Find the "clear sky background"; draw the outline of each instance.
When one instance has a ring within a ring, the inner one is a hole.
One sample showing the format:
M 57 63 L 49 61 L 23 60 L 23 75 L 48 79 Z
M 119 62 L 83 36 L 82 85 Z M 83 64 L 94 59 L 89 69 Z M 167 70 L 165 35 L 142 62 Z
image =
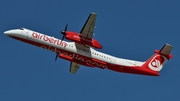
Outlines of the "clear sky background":
M 135 0 L 105 0 L 101 1 L 93 0 L 89 1 L 81 0 L 25 0 L 20 0 L 16 1 L 10 0 L 0 0 L 0 50 L 0 101 L 82 101 L 160 101 L 180 101 L 180 68 L 179 64 L 180 60 L 180 40 L 180 1 L 176 0 Z M 137 60 L 144 61 L 150 57 L 155 49 L 160 49 L 166 43 L 172 44 L 174 47 L 172 53 L 175 56 L 165 66 L 161 72 L 159 77 L 154 77 L 139 75 L 120 73 L 104 69 L 106 70 L 82 66 L 75 76 L 69 72 L 69 68 L 70 62 L 59 58 L 55 63 L 54 59 L 56 54 L 52 52 L 15 40 L 3 34 L 4 31 L 17 28 L 23 27 L 55 37 L 62 38 L 60 31 L 64 29 L 65 25 L 69 24 L 68 30 L 72 31 L 79 32 L 84 24 L 90 12 L 96 12 L 97 16 L 95 34 L 94 38 L 98 40 L 103 45 L 103 49 L 100 51 L 119 57 Z

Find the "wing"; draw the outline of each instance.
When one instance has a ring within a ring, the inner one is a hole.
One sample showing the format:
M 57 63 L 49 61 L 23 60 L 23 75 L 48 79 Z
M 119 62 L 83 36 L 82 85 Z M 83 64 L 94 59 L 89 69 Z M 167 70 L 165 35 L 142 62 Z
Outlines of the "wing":
M 95 26 L 96 18 L 97 15 L 94 13 L 90 13 L 90 14 L 87 20 L 82 29 L 80 33 L 80 36 L 87 38 L 88 38 L 92 39 L 94 31 Z
M 80 64 L 74 63 L 76 62 L 71 62 L 70 67 L 70 72 L 74 74 L 75 74 L 80 67 Z

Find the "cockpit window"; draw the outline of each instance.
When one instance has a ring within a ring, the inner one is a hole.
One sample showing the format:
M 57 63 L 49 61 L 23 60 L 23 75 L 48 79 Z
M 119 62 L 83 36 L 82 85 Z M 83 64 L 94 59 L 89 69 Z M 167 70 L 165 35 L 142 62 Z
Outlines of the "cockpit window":
M 19 28 L 21 30 L 25 30 L 23 28 Z

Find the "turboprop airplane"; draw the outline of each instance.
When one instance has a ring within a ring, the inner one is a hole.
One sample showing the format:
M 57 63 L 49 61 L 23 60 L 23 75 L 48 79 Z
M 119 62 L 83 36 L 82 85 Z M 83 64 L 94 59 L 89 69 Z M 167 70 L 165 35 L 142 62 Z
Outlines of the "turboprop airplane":
M 66 60 L 70 61 L 70 72 L 74 74 L 75 74 L 80 67 L 82 65 L 94 68 L 95 67 L 97 67 L 103 69 L 107 69 L 119 72 L 127 73 L 138 74 L 153 76 L 157 76 L 161 75 L 159 73 L 163 67 L 168 61 L 172 56 L 170 53 L 173 47 L 169 44 L 165 44 L 160 50 L 155 50 L 155 51 L 154 55 L 145 61 L 144 62 L 126 59 L 115 57 L 111 55 L 106 54 L 96 50 L 94 48 L 102 49 L 102 47 L 98 41 L 94 39 L 93 40 L 93 35 L 95 26 L 96 16 L 98 16 L 94 13 L 90 13 L 90 14 L 80 33 L 73 32 L 67 31 L 67 26 L 69 25 L 66 25 L 65 30 L 60 32 L 63 34 L 62 40 L 41 33 L 24 28 L 9 30 L 4 32 L 4 34 L 15 39 L 34 45 L 54 52 L 57 54 L 55 58 L 55 60 L 59 57 Z M 70 42 L 64 41 L 64 37 L 65 38 L 70 40 L 74 42 Z

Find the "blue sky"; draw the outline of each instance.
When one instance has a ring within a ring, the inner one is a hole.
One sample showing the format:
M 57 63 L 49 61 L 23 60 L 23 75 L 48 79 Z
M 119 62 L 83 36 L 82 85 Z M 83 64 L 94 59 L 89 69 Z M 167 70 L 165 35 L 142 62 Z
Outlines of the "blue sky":
M 94 100 L 111 101 L 133 101 L 176 101 L 180 100 L 179 93 L 180 95 L 180 69 L 178 64 L 180 53 L 179 42 L 180 34 L 180 1 L 176 0 L 120 0 L 107 0 L 101 1 L 93 0 L 89 1 L 79 0 L 76 1 L 72 0 L 31 0 L 27 1 L 21 0 L 16 1 L 8 0 L 4 0 L 0 2 L 0 33 L 0 44 L 1 50 L 0 54 L 1 58 L 0 75 L 0 101 L 68 101 L 72 100 L 79 101 L 90 101 Z M 69 25 L 68 30 L 78 32 L 80 31 L 90 12 L 95 12 L 97 15 L 95 34 L 94 38 L 98 40 L 103 45 L 103 49 L 101 51 L 119 57 L 144 61 L 150 57 L 155 49 L 159 49 L 166 43 L 172 44 L 174 47 L 172 53 L 174 57 L 165 66 L 161 72 L 161 76 L 154 77 L 121 73 L 108 70 L 104 70 L 82 66 L 75 76 L 69 72 L 69 62 L 60 58 L 54 63 L 55 53 L 18 41 L 8 37 L 3 34 L 4 31 L 11 29 L 23 27 L 43 33 L 52 36 L 60 38 L 63 36 L 60 33 L 68 22 Z

